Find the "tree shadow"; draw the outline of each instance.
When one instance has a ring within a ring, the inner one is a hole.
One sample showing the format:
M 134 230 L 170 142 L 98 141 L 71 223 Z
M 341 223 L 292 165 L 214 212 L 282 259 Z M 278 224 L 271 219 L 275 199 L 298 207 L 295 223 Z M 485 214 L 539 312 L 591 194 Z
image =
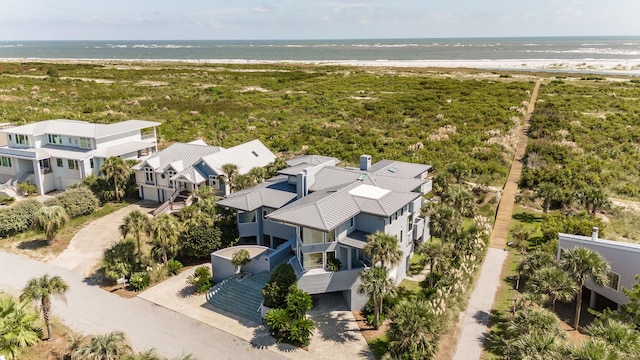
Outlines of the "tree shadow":
M 18 246 L 18 248 L 22 250 L 36 250 L 45 247 L 49 245 L 48 241 L 45 239 L 36 239 L 34 240 L 27 241 L 21 242 Z
M 335 311 L 333 312 L 312 316 L 312 318 L 316 326 L 316 329 L 320 335 L 323 341 L 329 341 L 337 343 L 345 343 L 358 340 L 358 338 L 354 333 L 359 331 L 358 327 L 354 328 L 349 326 L 351 323 L 355 323 L 352 317 L 348 317 L 345 313 Z
M 537 215 L 523 212 L 519 212 L 512 215 L 512 218 L 521 222 L 527 223 L 529 224 L 538 223 L 542 222 L 542 216 Z
M 489 319 L 489 313 L 488 313 L 485 311 L 479 310 L 481 311 L 477 311 L 473 316 L 477 323 L 481 325 L 488 325 Z
M 177 292 L 176 293 L 177 296 L 183 299 L 189 298 L 190 297 L 196 294 L 196 291 L 197 287 L 193 285 L 189 285 L 184 287 Z

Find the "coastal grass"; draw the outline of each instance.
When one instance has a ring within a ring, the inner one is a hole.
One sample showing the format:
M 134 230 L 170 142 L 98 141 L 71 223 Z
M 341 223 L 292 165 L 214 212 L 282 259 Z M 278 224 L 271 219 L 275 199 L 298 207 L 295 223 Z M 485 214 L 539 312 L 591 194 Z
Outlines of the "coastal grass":
M 377 159 L 384 158 L 430 164 L 437 170 L 455 161 L 469 164 L 474 182 L 492 185 L 505 183 L 511 160 L 509 143 L 503 139 L 515 125 L 512 118 L 523 116 L 518 110 L 533 86 L 533 77 L 503 78 L 496 74 L 468 77 L 424 69 L 367 68 L 363 67 L 273 64 L 266 65 L 234 64 L 130 63 L 105 61 L 100 63 L 1 63 L 0 114 L 5 121 L 21 124 L 47 119 L 66 118 L 103 123 L 110 123 L 130 119 L 142 119 L 162 122 L 159 130 L 161 147 L 176 141 L 187 142 L 199 137 L 211 145 L 232 146 L 257 137 L 275 152 L 290 155 L 307 153 L 335 156 L 348 165 L 356 164 L 360 155 L 367 152 Z M 52 67 L 57 77 L 48 76 Z

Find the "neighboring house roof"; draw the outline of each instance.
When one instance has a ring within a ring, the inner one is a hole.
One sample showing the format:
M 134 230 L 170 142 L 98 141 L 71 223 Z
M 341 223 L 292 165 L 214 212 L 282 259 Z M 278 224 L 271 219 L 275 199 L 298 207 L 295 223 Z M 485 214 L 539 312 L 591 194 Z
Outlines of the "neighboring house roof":
M 133 167 L 133 169 L 138 170 L 148 166 L 152 168 L 157 172 L 162 172 L 166 169 L 168 165 L 179 164 L 183 165 L 181 169 L 175 168 L 177 172 L 182 171 L 186 168 L 197 164 L 204 157 L 219 152 L 225 148 L 214 146 L 204 146 L 196 144 L 174 143 L 168 147 L 152 155 L 147 159 L 141 163 Z
M 108 158 L 121 155 L 126 154 L 153 147 L 156 145 L 149 142 L 132 142 L 116 145 L 101 149 L 99 149 L 95 152 L 94 157 Z
M 69 136 L 75 136 L 91 138 L 101 138 L 120 134 L 136 130 L 158 126 L 161 123 L 141 120 L 131 120 L 109 124 L 99 124 L 76 120 L 62 119 L 47 120 L 6 129 L 0 131 L 9 134 L 14 134 L 31 135 L 35 136 L 47 134 L 55 134 Z
M 562 233 L 558 233 L 559 241 L 565 240 L 576 240 L 579 242 L 581 242 L 593 247 L 602 247 L 615 248 L 620 250 L 636 252 L 640 253 L 640 244 L 625 242 L 609 240 L 598 238 L 594 241 L 592 236 L 586 236 L 570 234 Z
M 175 175 L 171 177 L 171 180 L 185 179 L 195 184 L 199 184 L 207 180 L 207 177 L 203 174 L 195 167 L 189 167 L 179 172 Z
M 341 224 L 360 213 L 365 213 L 384 217 L 388 217 L 410 202 L 422 195 L 415 192 L 399 192 L 357 182 L 336 191 L 318 191 L 310 194 L 268 215 L 269 219 L 327 231 L 334 229 Z
M 340 160 L 334 157 L 325 156 L 317 155 L 304 155 L 292 159 L 286 160 L 287 165 L 291 166 L 295 166 L 301 164 L 318 165 L 332 160 L 335 161 L 335 165 L 339 164 Z
M 419 176 L 425 172 L 431 169 L 430 165 L 419 164 L 404 162 L 389 160 L 381 160 L 372 165 L 369 169 L 368 172 L 375 174 L 406 178 L 414 178 Z
M 201 139 L 199 139 L 186 143 L 188 144 L 197 145 L 208 146 L 208 144 Z
M 381 187 L 389 190 L 410 192 L 420 187 L 426 180 L 417 179 L 412 177 L 410 178 L 402 178 L 387 176 L 386 174 L 380 175 L 368 173 L 364 171 L 354 169 L 331 167 L 325 167 L 315 174 L 315 183 L 308 189 L 311 191 L 317 191 L 325 189 L 337 188 L 358 181 L 362 181 L 362 183 Z
M 245 174 L 255 167 L 264 167 L 275 160 L 276 156 L 263 144 L 257 139 L 205 156 L 201 159 L 219 175 L 225 174 L 221 167 L 226 164 L 233 164 L 237 165 L 239 174 Z
M 278 209 L 295 200 L 297 196 L 296 186 L 288 183 L 286 176 L 278 176 L 267 180 L 249 189 L 239 191 L 228 196 L 224 199 L 218 201 L 218 205 L 232 208 L 244 211 L 252 211 L 262 207 L 266 207 Z

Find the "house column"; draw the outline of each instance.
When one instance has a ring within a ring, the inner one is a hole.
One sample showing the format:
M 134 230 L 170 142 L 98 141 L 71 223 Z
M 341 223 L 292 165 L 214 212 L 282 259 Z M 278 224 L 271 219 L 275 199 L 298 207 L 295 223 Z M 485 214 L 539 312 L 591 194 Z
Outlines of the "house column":
M 156 128 L 154 125 L 153 130 L 155 141 L 155 152 L 158 152 L 158 139 L 157 135 Z
M 44 195 L 43 182 L 43 180 L 39 160 L 33 160 L 34 176 L 35 180 L 35 184 L 39 191 L 39 195 Z

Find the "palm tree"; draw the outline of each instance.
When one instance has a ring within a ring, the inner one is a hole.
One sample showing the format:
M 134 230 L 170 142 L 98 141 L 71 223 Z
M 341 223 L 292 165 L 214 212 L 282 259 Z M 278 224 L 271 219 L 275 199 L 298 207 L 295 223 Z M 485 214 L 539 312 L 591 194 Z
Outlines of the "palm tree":
M 443 203 L 452 207 L 458 211 L 461 214 L 468 217 L 473 217 L 475 212 L 475 205 L 473 195 L 468 191 L 460 185 L 452 185 L 446 188 L 445 188 L 440 196 L 442 203 Z
M 586 211 L 592 213 L 590 214 L 595 214 L 598 208 L 605 207 L 610 204 L 608 198 L 600 188 L 595 188 L 591 187 L 584 190 L 578 194 L 579 199 L 580 203 L 584 205 Z
M 145 214 L 137 210 L 134 210 L 127 215 L 123 220 L 123 223 L 120 225 L 119 230 L 123 237 L 125 237 L 132 232 L 137 243 L 137 249 L 138 263 L 142 264 L 141 238 L 142 234 L 150 232 L 151 221 L 149 217 Z
M 591 338 L 584 341 L 577 346 L 570 348 L 571 356 L 569 357 L 573 360 L 619 360 L 621 357 L 617 349 L 601 339 L 597 338 Z
M 541 359 L 561 359 L 565 358 L 567 346 L 565 341 L 551 333 L 540 331 L 534 331 L 529 333 L 521 335 L 509 342 L 505 352 L 508 359 L 518 360 Z
M 125 334 L 123 332 L 116 331 L 103 335 L 93 336 L 89 343 L 79 349 L 76 354 L 77 359 L 84 360 L 111 360 L 120 359 L 132 352 L 131 348 L 127 341 Z
M 459 212 L 447 205 L 443 204 L 437 204 L 427 211 L 429 218 L 429 222 L 435 231 L 440 235 L 441 245 L 444 246 L 448 234 L 458 234 L 462 229 L 462 219 Z
M 253 182 L 253 184 L 258 184 L 263 182 L 267 177 L 267 171 L 265 168 L 261 167 L 255 167 L 250 170 L 248 174 L 251 178 Z
M 392 356 L 404 356 L 410 359 L 418 359 L 431 358 L 436 354 L 438 337 L 441 327 L 441 319 L 433 310 L 429 304 L 423 300 L 411 301 L 403 300 L 395 306 L 391 314 L 391 322 L 389 330 L 387 334 L 389 341 L 389 349 Z
M 393 266 L 399 263 L 402 257 L 402 252 L 399 248 L 397 237 L 385 233 L 380 231 L 375 232 L 375 233 L 367 235 L 367 243 L 363 250 L 370 259 L 373 264 L 377 264 L 379 262 L 381 267 L 385 267 L 386 265 Z
M 557 199 L 559 197 L 559 193 L 558 188 L 555 184 L 546 182 L 539 184 L 536 190 L 535 196 L 542 199 L 543 203 L 542 202 L 543 212 L 547 213 L 550 207 L 552 201 Z
M 374 326 L 377 330 L 379 326 L 379 315 L 383 308 L 383 300 L 385 296 L 395 294 L 395 287 L 393 281 L 389 278 L 387 269 L 383 267 L 372 267 L 366 269 L 361 272 L 360 276 L 362 279 L 363 283 L 358 286 L 357 291 L 360 294 L 368 294 L 373 298 L 374 306 Z
M 76 360 L 77 358 L 76 354 L 81 347 L 85 344 L 88 337 L 84 335 L 75 335 L 71 334 L 67 336 L 65 350 L 65 358 L 68 358 L 72 360 Z
M 11 296 L 4 294 L 0 296 L 0 359 L 3 356 L 10 360 L 16 358 L 19 350 L 35 344 L 40 341 L 42 330 L 37 326 L 38 316 L 29 306 L 28 301 L 19 302 Z
M 590 335 L 595 338 L 601 339 L 620 352 L 621 358 L 640 358 L 640 333 L 635 329 L 633 325 L 609 318 L 607 319 L 599 319 L 587 327 L 586 332 Z
M 572 250 L 564 251 L 561 255 L 560 265 L 576 283 L 578 287 L 576 298 L 576 311 L 574 323 L 574 328 L 578 331 L 582 301 L 582 290 L 585 280 L 589 278 L 597 285 L 604 285 L 608 282 L 607 275 L 610 268 L 608 263 L 600 254 L 593 250 L 581 247 L 577 247 Z
M 548 303 L 551 311 L 555 311 L 555 304 L 556 300 L 567 302 L 572 300 L 577 290 L 575 282 L 561 269 L 555 266 L 548 266 L 534 272 L 526 284 L 527 289 L 530 292 L 543 303 Z
M 69 218 L 63 207 L 59 205 L 54 205 L 52 206 L 45 206 L 38 209 L 34 216 L 34 223 L 36 227 L 44 231 L 48 244 L 51 244 L 54 239 L 57 232 L 64 227 L 64 225 L 68 222 Z
M 107 179 L 113 181 L 116 200 L 116 202 L 120 202 L 120 195 L 119 184 L 125 181 L 128 177 L 130 173 L 130 169 L 128 165 L 119 157 L 108 157 L 105 161 L 99 170 L 105 175 Z
M 417 250 L 417 253 L 425 256 L 428 260 L 430 264 L 429 282 L 429 286 L 432 287 L 434 286 L 434 273 L 436 272 L 436 268 L 443 254 L 442 247 L 433 242 L 424 242 L 420 244 Z
M 543 308 L 531 307 L 526 307 L 518 311 L 517 311 L 507 324 L 505 333 L 507 338 L 514 338 L 536 331 L 548 333 L 559 338 L 566 338 L 566 332 L 559 327 L 559 320 L 553 313 Z
M 46 274 L 42 276 L 43 277 L 31 279 L 24 288 L 20 297 L 23 300 L 27 300 L 40 302 L 40 306 L 47 329 L 48 336 L 48 340 L 53 340 L 53 334 L 51 324 L 51 297 L 61 297 L 64 301 L 64 294 L 69 288 L 67 283 L 59 276 L 50 277 Z
M 222 165 L 222 170 L 226 176 L 228 181 L 230 194 L 234 191 L 235 187 L 235 181 L 236 177 L 238 174 L 238 166 L 235 164 L 230 163 Z
M 151 226 L 151 232 L 155 246 L 161 251 L 164 264 L 166 265 L 168 261 L 169 255 L 174 253 L 176 249 L 177 241 L 181 231 L 180 226 L 177 220 L 173 215 L 167 214 L 161 214 L 152 221 Z
M 555 260 L 553 256 L 547 252 L 540 250 L 536 250 L 528 254 L 518 265 L 517 269 L 519 273 L 525 274 L 533 274 L 536 270 L 544 267 L 551 266 L 555 265 Z

